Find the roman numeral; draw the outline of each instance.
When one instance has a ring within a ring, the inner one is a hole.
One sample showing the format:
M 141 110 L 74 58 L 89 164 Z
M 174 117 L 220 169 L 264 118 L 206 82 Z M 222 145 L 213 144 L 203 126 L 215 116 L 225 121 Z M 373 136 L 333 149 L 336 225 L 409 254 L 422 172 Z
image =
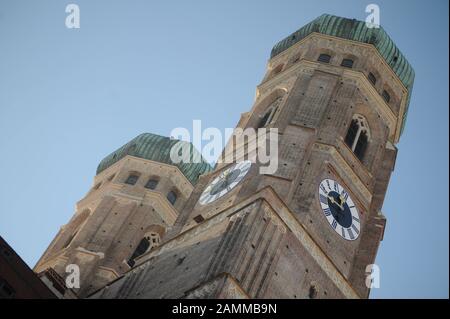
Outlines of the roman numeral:
M 331 214 L 331 209 L 330 208 L 327 208 L 323 209 L 323 211 L 326 216 L 330 216 Z
M 324 188 L 324 184 L 323 186 L 321 183 L 320 188 L 326 195 L 328 193 L 325 187 Z
M 346 230 L 342 227 L 341 229 L 342 237 L 346 238 L 345 231 Z
M 329 180 L 326 180 L 327 185 L 329 190 L 331 190 L 331 186 L 330 185 Z
M 334 182 L 334 189 L 338 194 L 339 192 L 339 186 L 335 180 Z
M 320 200 L 322 203 L 328 205 L 328 198 L 325 196 L 321 194 L 319 194 Z
M 359 218 L 358 218 L 354 216 L 352 216 L 353 220 L 354 220 L 359 223 L 360 223 L 360 222 Z
M 337 221 L 335 220 L 334 219 L 331 226 L 335 229 L 336 229 L 337 225 Z
M 353 223 L 352 226 L 351 226 L 357 235 L 358 233 L 359 235 L 359 230 L 357 228 Z
M 350 228 L 347 229 L 347 230 L 349 234 L 351 240 L 352 239 L 353 241 L 354 237 L 353 233 Z
M 348 194 L 344 189 L 341 194 L 344 198 L 345 201 L 347 201 L 349 195 Z

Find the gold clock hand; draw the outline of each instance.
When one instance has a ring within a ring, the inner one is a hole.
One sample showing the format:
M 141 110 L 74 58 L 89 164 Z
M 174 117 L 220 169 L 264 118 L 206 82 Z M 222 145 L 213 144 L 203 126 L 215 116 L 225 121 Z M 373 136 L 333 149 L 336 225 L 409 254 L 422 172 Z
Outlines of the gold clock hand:
M 341 205 L 344 206 L 344 205 L 346 202 L 346 201 L 343 195 L 341 195 L 339 196 Z
M 341 204 L 337 203 L 337 202 L 334 198 L 334 197 L 328 195 L 328 197 L 332 203 L 337 205 L 341 210 L 344 210 L 343 206 Z
M 337 204 L 334 198 L 335 197 L 333 197 L 329 195 L 328 196 L 327 195 L 328 199 L 332 202 L 330 203 Z

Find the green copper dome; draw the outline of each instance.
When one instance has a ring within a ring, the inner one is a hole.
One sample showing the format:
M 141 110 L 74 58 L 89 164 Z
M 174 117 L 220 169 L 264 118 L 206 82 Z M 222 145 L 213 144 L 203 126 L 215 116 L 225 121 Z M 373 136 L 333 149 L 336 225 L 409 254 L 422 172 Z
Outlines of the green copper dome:
M 149 133 L 143 133 L 121 147 L 117 150 L 106 157 L 101 161 L 97 168 L 97 175 L 123 158 L 128 155 L 176 166 L 194 186 L 197 181 L 199 176 L 199 175 L 211 171 L 212 167 L 202 158 L 199 152 L 195 149 L 191 143 L 186 142 L 162 136 Z M 199 162 L 195 163 L 192 159 L 190 163 L 174 163 L 171 159 L 170 154 L 172 147 L 178 143 L 182 143 L 178 145 L 188 146 L 191 151 L 191 159 L 200 158 Z
M 403 119 L 401 131 L 403 131 L 406 120 L 414 79 L 414 70 L 395 44 L 382 27 L 378 28 L 368 28 L 364 22 L 353 19 L 349 19 L 326 14 L 324 14 L 314 20 L 279 42 L 273 48 L 271 54 L 271 58 L 286 50 L 310 34 L 314 32 L 374 45 L 386 62 L 396 74 L 408 90 L 408 94 L 405 113 Z

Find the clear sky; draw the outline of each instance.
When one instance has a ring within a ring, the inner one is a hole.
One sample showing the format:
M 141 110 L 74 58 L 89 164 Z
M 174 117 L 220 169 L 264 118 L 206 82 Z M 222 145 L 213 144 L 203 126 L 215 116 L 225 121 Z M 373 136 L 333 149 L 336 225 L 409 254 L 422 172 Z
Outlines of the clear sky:
M 73 215 L 75 203 L 90 189 L 97 164 L 105 156 L 143 131 L 167 135 L 176 127 L 192 128 L 192 119 L 201 119 L 204 127 L 216 127 L 222 130 L 236 125 L 241 113 L 251 109 L 257 83 L 261 81 L 271 49 L 276 42 L 323 13 L 365 20 L 365 5 L 376 2 L 381 8 L 381 23 L 416 70 L 416 76 L 406 129 L 398 146 L 399 153 L 383 209 L 388 221 L 384 239 L 376 261 L 381 269 L 381 287 L 372 291 L 371 298 L 413 297 L 448 297 L 449 224 L 448 73 L 448 0 L 399 1 L 318 1 L 204 0 L 102 1 L 98 0 L 44 1 L 0 0 L 0 162 L 2 181 L 0 185 L 0 233 L 30 266 L 34 265 L 58 230 Z M 81 13 L 81 28 L 77 30 L 65 28 L 65 6 L 70 3 L 78 3 Z

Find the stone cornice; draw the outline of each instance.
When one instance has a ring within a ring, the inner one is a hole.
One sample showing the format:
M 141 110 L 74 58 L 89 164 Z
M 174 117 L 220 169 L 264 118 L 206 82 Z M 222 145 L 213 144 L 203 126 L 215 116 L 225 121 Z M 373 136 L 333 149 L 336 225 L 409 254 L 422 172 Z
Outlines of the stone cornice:
M 338 37 L 322 34 L 317 32 L 313 32 L 307 36 L 281 53 L 277 55 L 268 61 L 268 66 L 275 64 L 279 61 L 290 55 L 297 50 L 306 42 L 310 40 L 315 38 L 320 39 L 331 40 L 337 43 L 344 44 L 350 43 L 353 45 L 362 47 L 372 51 L 386 68 L 387 68 L 389 73 L 404 90 L 406 93 L 408 90 L 404 85 L 397 75 L 392 69 L 386 62 L 382 56 L 375 47 L 371 44 L 361 42 L 352 40 L 344 39 Z
M 94 185 L 101 181 L 107 176 L 117 169 L 129 159 L 132 159 L 141 162 L 165 167 L 169 169 L 174 169 L 181 175 L 183 180 L 187 183 L 193 187 L 191 188 L 195 187 L 192 184 L 185 176 L 177 166 L 159 162 L 154 161 L 137 157 L 130 155 L 126 155 L 126 156 L 95 176 L 93 185 Z
M 342 70 L 342 68 L 338 66 L 319 64 L 321 63 L 303 59 L 302 59 L 296 63 L 296 65 L 282 72 L 271 79 L 259 85 L 257 89 L 259 93 L 254 105 L 256 105 L 265 97 L 273 91 L 270 88 L 274 87 L 274 91 L 280 87 L 281 82 L 290 81 L 287 79 L 296 77 L 302 72 L 308 71 L 312 72 L 320 68 L 324 72 L 324 68 L 336 71 L 336 75 L 355 81 L 362 90 L 363 92 L 367 92 L 368 104 L 374 105 L 378 113 L 388 125 L 390 132 L 390 138 L 394 144 L 398 142 L 400 135 L 402 119 L 402 115 L 401 110 L 405 108 L 405 101 L 403 98 L 399 116 L 396 116 L 392 109 L 384 100 L 368 80 L 362 72 L 349 69 Z M 283 87 L 290 91 L 290 87 L 283 86 Z

